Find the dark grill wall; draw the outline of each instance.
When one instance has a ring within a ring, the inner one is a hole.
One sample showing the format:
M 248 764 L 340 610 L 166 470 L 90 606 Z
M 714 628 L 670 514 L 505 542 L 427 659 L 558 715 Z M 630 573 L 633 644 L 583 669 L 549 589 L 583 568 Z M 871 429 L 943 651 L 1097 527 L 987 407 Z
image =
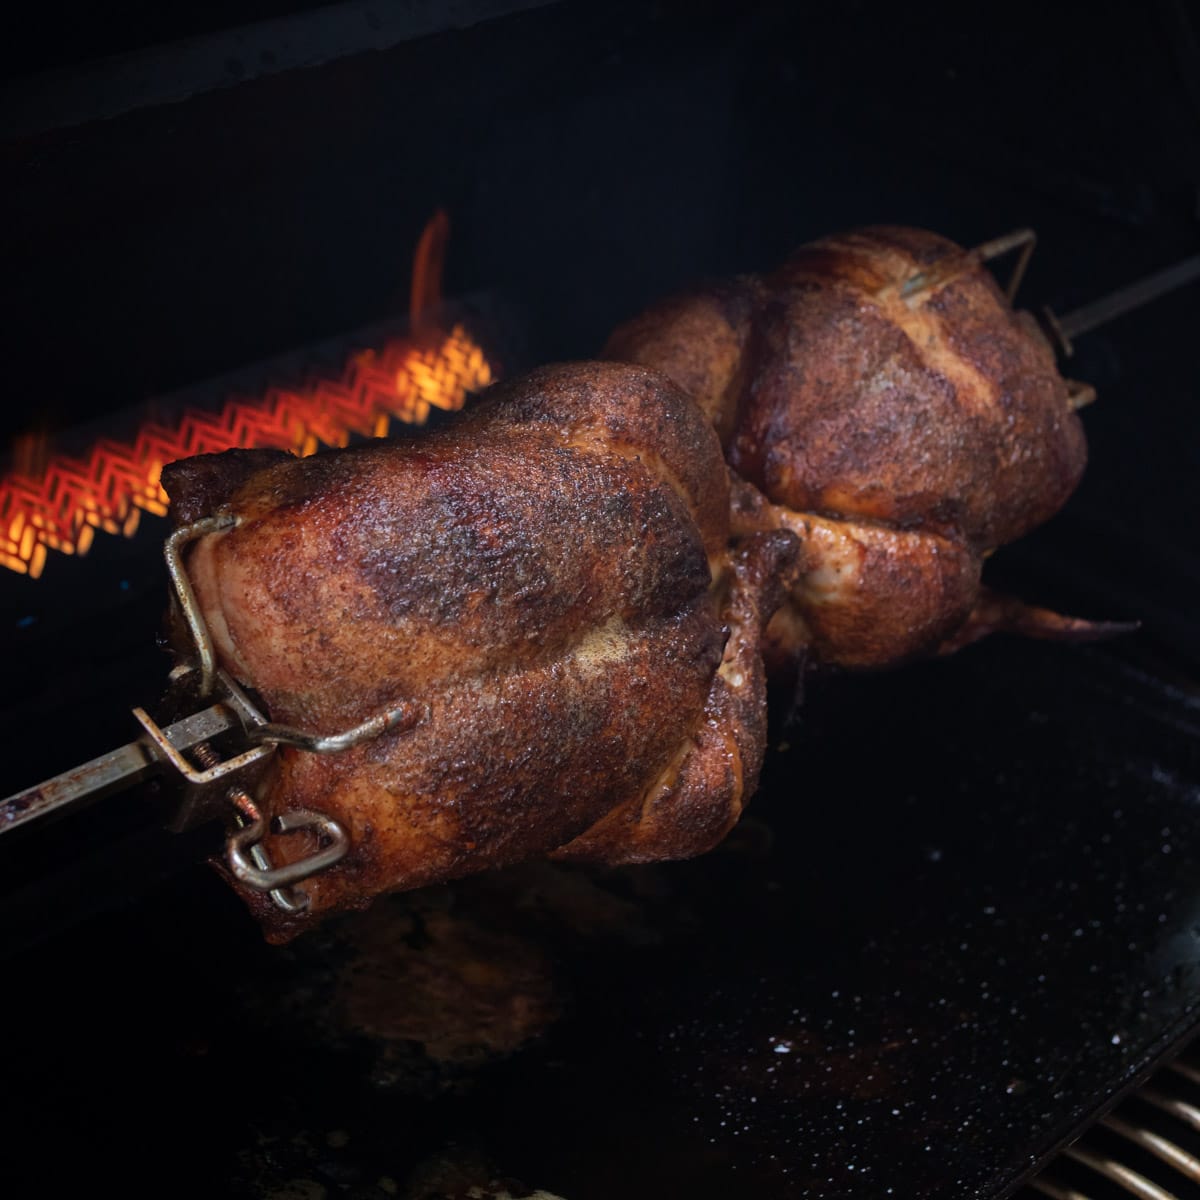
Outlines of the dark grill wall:
M 1028 288 L 1034 297 L 1086 297 L 1195 244 L 1200 124 L 1184 75 L 1191 70 L 1163 6 L 1015 4 L 988 15 L 951 5 L 623 4 L 558 4 L 304 70 L 278 74 L 121 117 L 11 141 L 4 146 L 5 362 L 16 389 L 34 386 L 57 420 L 164 391 L 366 322 L 403 302 L 412 242 L 434 204 L 445 204 L 454 220 L 450 290 L 501 287 L 525 300 L 547 356 L 589 353 L 611 324 L 649 297 L 700 273 L 735 271 L 769 263 L 797 242 L 832 229 L 878 219 L 924 223 L 969 243 L 1015 224 L 1036 223 L 1044 243 Z M 25 420 L 8 404 L 2 420 L 14 430 Z

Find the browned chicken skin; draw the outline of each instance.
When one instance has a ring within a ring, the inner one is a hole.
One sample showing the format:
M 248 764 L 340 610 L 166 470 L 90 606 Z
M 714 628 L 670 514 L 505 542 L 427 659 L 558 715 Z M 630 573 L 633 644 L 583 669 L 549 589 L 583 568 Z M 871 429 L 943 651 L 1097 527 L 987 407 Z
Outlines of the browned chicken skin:
M 735 487 L 735 526 L 744 529 L 788 528 L 800 537 L 804 550 L 785 605 L 770 624 L 767 649 L 774 662 L 802 656 L 848 667 L 878 667 L 962 644 L 997 628 L 1060 637 L 1095 635 L 1110 630 L 986 594 L 979 581 L 983 560 L 995 548 L 1017 538 L 1058 511 L 1077 484 L 1087 459 L 1083 431 L 1050 348 L 1030 318 L 1013 310 L 984 265 L 947 239 L 916 229 L 876 227 L 827 238 L 802 248 L 772 275 L 744 277 L 670 298 L 615 330 L 604 356 L 660 369 L 692 394 L 721 436 L 731 468 L 754 487 Z
M 963 644 L 995 628 L 1063 637 L 1102 630 L 985 592 L 979 581 L 984 557 L 1055 513 L 1077 483 L 1086 459 L 1081 427 L 1045 340 L 1007 302 L 984 267 L 947 240 L 919 231 L 879 227 L 805 246 L 771 277 L 746 277 L 667 300 L 613 333 L 606 362 L 552 367 L 502 385 L 454 426 L 418 438 L 297 460 L 278 452 L 233 452 L 177 462 L 163 476 L 180 524 L 219 514 L 237 517 L 237 527 L 201 538 L 187 565 L 221 665 L 260 696 L 274 722 L 332 734 L 399 707 L 410 715 L 397 729 L 335 755 L 281 747 L 257 791 L 265 816 L 316 809 L 349 830 L 351 851 L 338 865 L 306 881 L 308 911 L 289 915 L 245 891 L 273 940 L 286 940 L 323 913 L 363 906 L 381 892 L 412 888 L 539 856 L 613 864 L 687 857 L 712 848 L 732 826 L 756 784 L 765 745 L 764 651 L 777 664 L 803 657 L 850 667 L 876 667 Z M 306 833 L 269 837 L 265 848 L 278 866 L 317 849 Z
M 272 720 L 322 733 L 338 732 L 397 704 L 408 704 L 416 722 L 334 755 L 281 747 L 257 793 L 266 816 L 310 808 L 337 819 L 350 833 L 351 851 L 339 864 L 306 882 L 308 912 L 290 917 L 246 892 L 274 940 L 285 940 L 321 913 L 364 906 L 374 896 L 544 855 L 609 864 L 684 857 L 708 850 L 729 830 L 755 786 L 765 743 L 765 694 L 759 642 L 797 543 L 776 529 L 729 548 L 730 488 L 718 441 L 693 403 L 665 378 L 637 367 L 599 363 L 546 368 L 493 389 L 483 404 L 452 426 L 418 438 L 298 459 L 277 452 L 236 452 L 176 462 L 163 476 L 180 524 L 221 512 L 239 518 L 236 528 L 197 541 L 186 564 L 222 667 L 260 696 Z M 273 863 L 289 863 L 316 849 L 309 833 L 267 838 Z

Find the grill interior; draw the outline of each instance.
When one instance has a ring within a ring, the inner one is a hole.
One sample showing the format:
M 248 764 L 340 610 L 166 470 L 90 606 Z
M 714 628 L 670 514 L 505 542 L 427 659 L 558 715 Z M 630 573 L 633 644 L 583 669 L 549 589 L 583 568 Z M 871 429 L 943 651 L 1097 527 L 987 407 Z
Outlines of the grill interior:
M 1070 1146 L 1021 1193 L 1023 1200 L 1042 1195 L 1053 1200 L 1116 1200 L 1133 1195 L 1141 1200 L 1192 1200 L 1200 1195 L 1200 1052 L 1191 1048 L 1156 1072 L 1151 1079 L 1100 1120 L 1085 1136 Z
M 284 952 L 265 947 L 238 903 L 202 862 L 214 838 L 166 835 L 154 793 L 139 791 L 2 852 L 0 906 L 6 991 L 6 1183 L 42 1193 L 116 1178 L 179 1194 L 438 1199 L 544 1190 L 565 1197 L 972 1198 L 1129 1194 L 1078 1158 L 1116 1159 L 1180 1200 L 1191 1186 L 1122 1130 L 1143 1128 L 1196 1155 L 1190 1125 L 1141 1098 L 1124 1100 L 1105 1127 L 1094 1119 L 1194 1035 L 1200 1003 L 1200 570 L 1192 500 L 1200 435 L 1195 292 L 1177 294 L 1081 341 L 1068 373 L 1094 385 L 1088 477 L 1061 517 L 988 564 L 993 584 L 1078 615 L 1142 621 L 1138 634 L 1094 648 L 987 642 L 953 659 L 867 679 L 815 679 L 797 717 L 779 694 L 764 785 L 738 835 L 707 860 L 610 875 L 534 870 L 397 899 Z M 1022 296 L 1062 312 L 1196 251 L 1200 167 L 1193 28 L 1182 3 L 1067 9 L 1019 1 L 998 24 L 949 4 L 920 11 L 879 3 L 813 7 L 758 3 L 456 5 L 462 24 L 287 70 L 269 70 L 270 39 L 221 56 L 252 69 L 171 103 L 130 100 L 43 121 L 6 109 L 4 328 L 5 437 L 115 423 L 131 404 L 198 389 L 217 410 L 231 392 L 259 392 L 405 306 L 413 241 L 438 205 L 452 214 L 447 294 L 470 297 L 501 373 L 595 352 L 615 322 L 692 279 L 770 267 L 802 240 L 880 219 L 922 225 L 970 245 L 1028 224 L 1040 235 Z M 98 536 L 87 558 L 49 557 L 41 580 L 0 577 L 5 794 L 134 736 L 127 708 L 156 698 L 168 664 L 154 643 L 167 595 L 150 518 L 134 541 Z M 65 42 L 28 62 L 66 72 L 41 94 L 76 101 L 93 87 L 87 48 Z M 215 30 L 212 17 L 122 40 L 105 15 L 104 52 Z M 1191 1054 L 1151 1087 L 1200 1109 Z M 314 5 L 261 4 L 256 15 L 300 17 Z

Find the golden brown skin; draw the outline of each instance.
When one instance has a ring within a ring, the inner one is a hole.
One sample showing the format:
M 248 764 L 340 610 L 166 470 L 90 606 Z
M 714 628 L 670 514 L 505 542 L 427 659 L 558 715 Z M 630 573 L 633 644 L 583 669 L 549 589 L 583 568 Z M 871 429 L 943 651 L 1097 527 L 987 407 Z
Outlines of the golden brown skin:
M 1013 311 L 986 268 L 949 240 L 914 228 L 874 227 L 824 239 L 802 248 L 769 277 L 748 276 L 669 299 L 614 331 L 604 356 L 658 368 L 690 390 L 721 435 L 730 467 L 756 488 L 738 491 L 735 522 L 742 529 L 788 528 L 804 543 L 801 568 L 789 583 L 789 599 L 768 630 L 768 651 L 776 660 L 806 653 L 817 660 L 852 667 L 881 667 L 1006 628 L 1044 636 L 1087 636 L 1109 630 L 981 594 L 981 563 L 993 549 L 1022 535 L 1057 511 L 1075 488 L 1086 462 L 1084 435 L 1049 346 L 1029 318 Z
M 764 748 L 765 696 L 759 641 L 796 541 L 778 530 L 729 551 L 729 483 L 718 440 L 694 404 L 664 377 L 636 367 L 595 362 L 546 368 L 492 389 L 484 403 L 451 427 L 417 438 L 298 459 L 272 452 L 232 452 L 178 462 L 163 478 L 180 523 L 222 511 L 241 518 L 236 529 L 197 541 L 186 564 L 224 669 L 260 695 L 273 721 L 333 734 L 403 701 L 416 706 L 418 723 L 334 755 L 281 747 L 258 791 L 266 816 L 307 807 L 333 816 L 349 831 L 353 849 L 337 866 L 305 882 L 310 910 L 294 919 L 247 892 L 273 940 L 285 940 L 321 913 L 363 906 L 381 892 L 411 888 L 542 855 L 614 863 L 689 856 L 708 850 L 730 829 L 756 782 Z M 316 849 L 307 833 L 267 839 L 273 862 L 290 862 Z

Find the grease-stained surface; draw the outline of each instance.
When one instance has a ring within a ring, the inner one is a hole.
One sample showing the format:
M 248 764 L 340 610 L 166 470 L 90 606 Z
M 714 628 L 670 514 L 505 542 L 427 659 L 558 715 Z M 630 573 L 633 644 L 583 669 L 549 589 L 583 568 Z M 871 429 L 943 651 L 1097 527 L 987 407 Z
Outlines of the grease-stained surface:
M 548 864 L 391 899 L 279 949 L 262 944 L 248 917 L 215 879 L 190 874 L 134 909 L 17 961 L 7 975 L 7 1011 L 20 1030 L 6 1048 L 9 1165 L 49 1186 L 76 1170 L 187 1177 L 200 1190 L 243 1196 L 488 1196 L 539 1189 L 572 1200 L 624 1197 L 996 1197 L 1187 1030 L 1200 999 L 1200 703 L 1144 673 L 1138 643 L 1067 648 L 997 640 L 943 661 L 885 676 L 812 684 L 797 727 L 777 729 L 760 797 L 721 850 L 693 862 L 598 873 Z M 47 1131 L 73 1155 L 43 1154 Z

